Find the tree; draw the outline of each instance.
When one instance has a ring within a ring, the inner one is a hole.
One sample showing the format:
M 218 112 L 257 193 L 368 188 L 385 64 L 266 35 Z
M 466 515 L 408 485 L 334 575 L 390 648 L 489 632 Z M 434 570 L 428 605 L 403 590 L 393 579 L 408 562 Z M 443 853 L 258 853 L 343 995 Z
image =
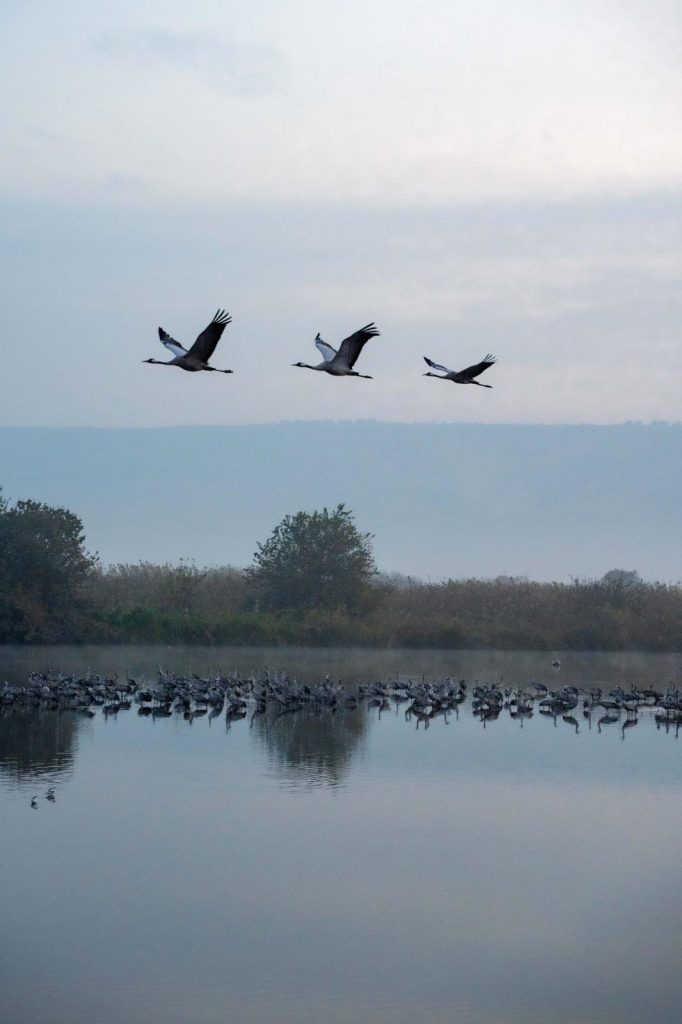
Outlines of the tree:
M 376 570 L 371 548 L 372 534 L 358 532 L 352 512 L 340 504 L 332 511 L 324 508 L 311 514 L 302 511 L 283 519 L 266 542 L 258 545 L 253 564 L 246 573 L 261 607 L 274 610 L 309 610 L 313 608 L 356 610 L 361 607 L 370 581 Z
M 97 561 L 84 550 L 83 526 L 80 519 L 66 508 L 54 507 L 30 500 L 20 501 L 10 508 L 0 496 L 0 640 L 51 640 L 68 638 L 76 615 L 80 589 Z
M 641 590 L 644 586 L 644 582 L 639 573 L 635 570 L 611 569 L 604 574 L 600 582 L 600 586 L 611 594 L 618 595 L 635 590 Z

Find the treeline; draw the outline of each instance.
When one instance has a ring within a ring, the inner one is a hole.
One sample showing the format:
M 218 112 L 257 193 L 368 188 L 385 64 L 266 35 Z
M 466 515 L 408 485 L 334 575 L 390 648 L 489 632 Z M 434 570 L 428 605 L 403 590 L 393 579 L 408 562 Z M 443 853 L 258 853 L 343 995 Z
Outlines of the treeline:
M 361 613 L 345 609 L 261 610 L 244 571 L 228 568 L 201 571 L 185 564 L 180 566 L 141 564 L 96 571 L 87 583 L 87 615 L 78 639 L 102 642 L 161 642 L 165 643 L 346 645 L 467 648 L 682 651 L 682 588 L 637 580 L 622 586 L 617 578 L 549 584 L 520 580 L 451 580 L 436 584 L 400 579 L 381 579 L 368 586 Z
M 257 551 L 249 569 L 221 568 L 200 569 L 192 564 L 123 564 L 106 568 L 85 550 L 82 523 L 71 511 L 25 500 L 11 507 L 0 497 L 0 642 L 29 643 L 80 642 L 111 643 L 292 644 L 471 648 L 682 651 L 682 587 L 643 581 L 636 572 L 613 569 L 600 579 L 548 584 L 506 577 L 491 581 L 451 580 L 436 584 L 377 574 L 371 550 L 371 535 L 358 532 L 352 513 L 343 507 L 286 517 Z

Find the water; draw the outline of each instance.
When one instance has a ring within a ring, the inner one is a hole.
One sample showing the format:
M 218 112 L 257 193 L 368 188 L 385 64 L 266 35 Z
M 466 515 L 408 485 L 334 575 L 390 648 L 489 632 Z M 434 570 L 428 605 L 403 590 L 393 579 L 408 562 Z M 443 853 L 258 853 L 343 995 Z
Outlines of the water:
M 620 722 L 597 731 L 579 716 L 578 728 L 537 716 L 521 724 L 503 716 L 485 726 L 466 708 L 425 728 L 405 719 L 404 708 L 237 722 L 139 718 L 134 711 L 90 720 L 52 713 L 0 717 L 0 833 L 2 952 L 0 959 L 1 1019 L 9 1024 L 68 1024 L 78 1019 L 104 1024 L 389 1024 L 665 1024 L 680 1021 L 682 905 L 679 858 L 682 829 L 680 746 L 673 731 L 659 729 L 649 713 L 625 733 Z M 550 669 L 553 654 L 159 649 L 41 649 L 4 650 L 5 678 L 29 666 L 140 672 L 161 663 L 169 669 L 275 665 L 305 677 L 380 678 L 402 668 L 406 673 L 569 682 L 636 682 L 659 685 L 679 676 L 680 657 L 562 654 L 559 674 Z

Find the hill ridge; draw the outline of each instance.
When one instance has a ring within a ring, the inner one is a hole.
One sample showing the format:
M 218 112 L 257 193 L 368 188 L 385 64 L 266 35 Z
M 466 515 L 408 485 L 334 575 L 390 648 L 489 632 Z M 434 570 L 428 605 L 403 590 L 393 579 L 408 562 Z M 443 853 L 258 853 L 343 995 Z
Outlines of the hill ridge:
M 344 503 L 355 512 L 359 528 L 373 532 L 379 568 L 429 578 L 516 575 L 548 580 L 601 575 L 613 566 L 638 569 L 644 577 L 674 582 L 682 578 L 682 551 L 679 541 L 682 483 L 676 468 L 682 464 L 682 424 L 552 424 L 392 423 L 370 420 L 316 420 L 230 426 L 106 427 L 0 427 L 0 483 L 11 500 L 28 497 L 69 507 L 83 519 L 89 549 L 98 551 L 104 562 L 193 559 L 199 564 L 249 564 L 257 543 L 265 538 L 285 513 Z

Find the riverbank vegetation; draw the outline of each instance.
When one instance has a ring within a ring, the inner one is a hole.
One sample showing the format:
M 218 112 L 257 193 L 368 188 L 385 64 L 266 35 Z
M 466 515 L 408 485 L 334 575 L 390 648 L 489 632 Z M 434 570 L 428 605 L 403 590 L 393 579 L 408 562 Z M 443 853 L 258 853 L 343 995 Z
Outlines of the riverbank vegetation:
M 366 588 L 361 615 L 345 609 L 261 610 L 256 605 L 243 572 L 229 568 L 200 571 L 190 566 L 141 565 L 98 570 L 88 581 L 88 613 L 77 639 L 107 642 L 189 642 L 223 644 L 295 644 L 466 648 L 682 651 L 682 588 L 642 581 L 619 591 L 603 580 L 543 584 L 522 579 L 452 580 L 436 583 L 381 577 Z
M 570 583 L 543 583 L 501 576 L 494 580 L 450 580 L 434 583 L 377 573 L 372 556 L 371 535 L 358 532 L 352 513 L 341 505 L 335 509 L 286 517 L 258 549 L 250 568 L 199 568 L 190 563 L 156 565 L 146 562 L 105 567 L 85 550 L 82 523 L 72 512 L 28 501 L 11 507 L 0 501 L 0 641 L 19 643 L 88 642 L 390 646 L 466 648 L 682 651 L 682 586 L 643 581 L 635 571 L 612 570 L 599 580 L 574 580 Z

